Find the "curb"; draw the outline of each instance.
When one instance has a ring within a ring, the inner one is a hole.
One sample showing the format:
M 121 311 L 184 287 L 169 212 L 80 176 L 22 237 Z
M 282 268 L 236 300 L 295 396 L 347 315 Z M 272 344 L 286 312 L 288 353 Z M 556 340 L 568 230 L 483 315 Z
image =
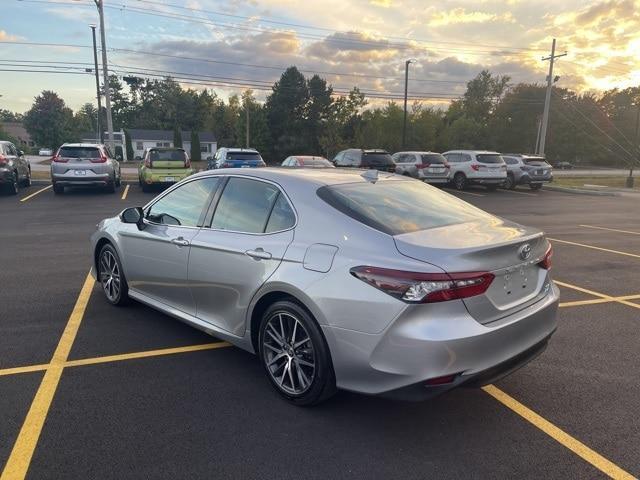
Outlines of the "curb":
M 544 185 L 543 188 L 544 190 L 557 191 L 561 192 L 581 195 L 600 196 L 621 196 L 621 193 L 617 192 L 609 191 L 598 191 L 582 189 L 572 188 L 566 187 L 552 186 Z

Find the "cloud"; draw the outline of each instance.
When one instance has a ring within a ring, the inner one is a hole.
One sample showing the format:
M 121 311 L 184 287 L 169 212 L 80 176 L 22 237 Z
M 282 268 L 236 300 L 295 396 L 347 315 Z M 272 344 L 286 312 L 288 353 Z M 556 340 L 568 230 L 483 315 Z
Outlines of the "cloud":
M 4 30 L 0 30 L 0 41 L 6 41 L 10 42 L 17 41 L 21 40 L 23 38 L 18 36 L 9 34 Z
M 459 7 L 452 10 L 440 12 L 436 11 L 428 22 L 429 26 L 436 27 L 445 26 L 453 24 L 483 23 L 490 22 L 497 22 L 514 23 L 515 20 L 511 12 L 506 12 L 502 14 L 490 13 L 475 11 L 467 11 L 464 7 Z

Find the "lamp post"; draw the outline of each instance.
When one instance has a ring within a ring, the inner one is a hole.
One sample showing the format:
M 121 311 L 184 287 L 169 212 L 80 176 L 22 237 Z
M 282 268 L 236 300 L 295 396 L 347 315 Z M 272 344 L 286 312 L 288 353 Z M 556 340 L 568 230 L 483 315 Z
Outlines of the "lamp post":
M 101 143 L 103 143 L 103 131 L 102 131 L 100 118 L 101 114 L 101 96 L 99 78 L 98 61 L 97 57 L 96 34 L 96 24 L 89 24 L 92 31 L 93 47 L 95 74 L 96 90 L 98 110 L 97 117 L 97 140 Z
M 403 149 L 406 145 L 406 134 L 407 112 L 407 106 L 408 84 L 408 78 L 409 64 L 415 63 L 415 59 L 410 59 L 405 61 L 405 78 L 404 101 L 404 115 L 403 120 L 402 143 Z

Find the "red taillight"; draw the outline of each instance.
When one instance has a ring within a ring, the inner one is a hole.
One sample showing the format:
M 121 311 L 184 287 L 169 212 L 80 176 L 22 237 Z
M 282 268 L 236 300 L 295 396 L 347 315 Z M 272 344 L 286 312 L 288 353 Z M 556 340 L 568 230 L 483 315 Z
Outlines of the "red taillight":
M 471 167 L 474 171 L 479 171 L 480 169 L 480 165 L 474 164 L 472 164 Z
M 454 375 L 447 375 L 445 376 L 432 378 L 425 381 L 425 385 L 430 386 L 435 386 L 448 384 L 453 383 L 457 376 L 457 374 L 452 374 Z
M 432 273 L 412 272 L 366 266 L 351 268 L 350 273 L 359 279 L 383 291 L 388 294 L 408 303 L 431 303 L 466 298 L 482 294 L 488 289 L 494 278 L 493 274 L 488 272 L 442 273 Z
M 549 247 L 546 252 L 544 257 L 543 258 L 538 264 L 541 268 L 548 270 L 552 269 L 551 268 L 551 261 L 553 254 L 553 250 L 551 245 L 549 245 Z
M 227 162 L 223 162 L 221 166 L 221 168 L 229 168 L 233 165 L 231 163 Z
M 0 165 L 3 164 L 5 164 L 7 162 L 7 158 L 4 155 L 0 154 Z
M 430 163 L 422 163 L 420 164 L 416 164 L 416 168 L 419 169 L 428 168 L 430 165 Z
M 108 158 L 105 154 L 101 152 L 100 155 L 100 157 L 96 158 L 92 158 L 89 160 L 93 163 L 104 163 L 106 162 Z
M 67 158 L 61 157 L 58 152 L 52 157 L 52 161 L 58 163 L 67 163 L 69 159 Z

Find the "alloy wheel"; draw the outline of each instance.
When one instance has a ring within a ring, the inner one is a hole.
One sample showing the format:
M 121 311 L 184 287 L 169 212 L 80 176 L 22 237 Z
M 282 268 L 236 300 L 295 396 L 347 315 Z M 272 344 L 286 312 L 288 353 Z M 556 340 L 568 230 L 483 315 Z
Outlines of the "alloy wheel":
M 269 374 L 279 388 L 287 394 L 296 396 L 305 393 L 313 383 L 316 373 L 316 355 L 310 335 L 300 320 L 290 312 L 280 311 L 274 313 L 267 321 L 262 341 L 263 359 Z
M 100 260 L 100 280 L 104 293 L 111 302 L 116 302 L 119 296 L 121 287 L 120 272 L 118 264 L 114 255 L 110 250 L 103 250 Z

